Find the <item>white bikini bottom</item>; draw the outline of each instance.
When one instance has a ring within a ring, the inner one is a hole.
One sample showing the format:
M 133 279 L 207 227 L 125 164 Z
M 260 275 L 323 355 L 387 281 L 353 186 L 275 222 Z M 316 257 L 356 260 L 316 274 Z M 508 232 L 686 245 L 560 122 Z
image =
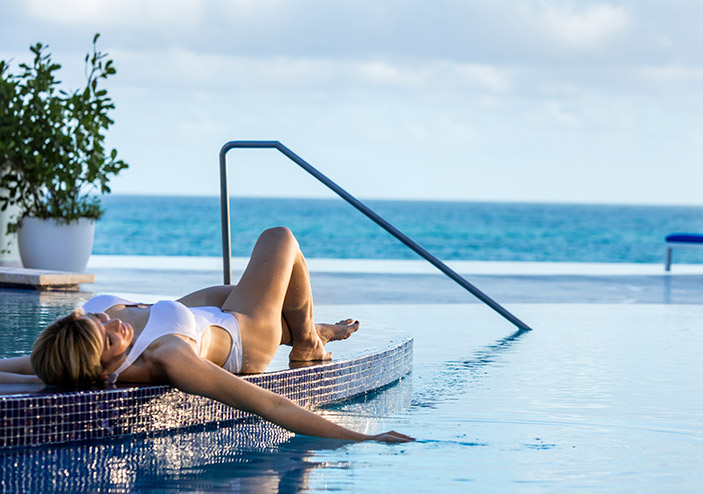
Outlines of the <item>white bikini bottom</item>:
M 190 310 L 196 315 L 198 311 L 207 312 L 206 318 L 211 325 L 215 325 L 224 329 L 228 332 L 231 338 L 231 350 L 228 358 L 222 367 L 229 372 L 233 374 L 241 373 L 243 356 L 242 352 L 241 335 L 238 323 L 234 315 L 223 311 L 217 307 L 205 306 L 207 307 L 191 307 Z

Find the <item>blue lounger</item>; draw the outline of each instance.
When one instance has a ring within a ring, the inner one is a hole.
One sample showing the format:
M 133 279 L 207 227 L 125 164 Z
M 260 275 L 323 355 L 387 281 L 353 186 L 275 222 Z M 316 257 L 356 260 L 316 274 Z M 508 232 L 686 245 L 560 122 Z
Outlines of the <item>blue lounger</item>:
M 666 251 L 665 270 L 670 271 L 672 256 L 672 248 L 676 245 L 696 245 L 703 246 L 703 234 L 687 233 L 677 233 L 669 235 L 665 238 L 667 248 Z

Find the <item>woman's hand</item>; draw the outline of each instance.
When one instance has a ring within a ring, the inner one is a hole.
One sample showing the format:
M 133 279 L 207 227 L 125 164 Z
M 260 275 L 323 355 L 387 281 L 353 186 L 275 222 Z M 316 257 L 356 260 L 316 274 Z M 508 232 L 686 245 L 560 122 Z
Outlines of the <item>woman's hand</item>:
M 370 435 L 368 440 L 370 440 L 388 443 L 403 443 L 408 442 L 415 441 L 415 438 L 407 435 L 394 431 L 387 432 L 371 436 Z

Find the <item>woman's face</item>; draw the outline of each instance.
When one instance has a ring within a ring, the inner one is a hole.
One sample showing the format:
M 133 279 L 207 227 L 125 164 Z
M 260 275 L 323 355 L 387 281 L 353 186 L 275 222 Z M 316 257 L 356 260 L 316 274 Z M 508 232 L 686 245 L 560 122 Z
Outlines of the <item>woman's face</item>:
M 125 323 L 118 319 L 112 319 L 105 313 L 92 313 L 85 316 L 92 319 L 103 340 L 103 352 L 101 356 L 101 361 L 104 370 L 111 372 L 115 371 L 124 359 L 133 339 L 134 333 L 133 327 L 129 324 Z

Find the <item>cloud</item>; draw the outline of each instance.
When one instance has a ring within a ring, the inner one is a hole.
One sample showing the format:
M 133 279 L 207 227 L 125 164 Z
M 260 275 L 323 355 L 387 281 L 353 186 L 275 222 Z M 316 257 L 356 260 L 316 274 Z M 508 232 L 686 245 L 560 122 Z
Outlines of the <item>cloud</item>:
M 473 64 L 466 63 L 462 64 L 455 64 L 449 67 L 459 77 L 461 81 L 482 87 L 482 88 L 499 92 L 507 90 L 511 87 L 511 75 L 509 70 L 505 68 L 486 64 Z
M 699 83 L 703 82 L 703 67 L 691 67 L 676 65 L 665 65 L 663 66 L 647 66 L 639 68 L 639 73 L 644 79 L 659 83 Z
M 24 4 L 30 16 L 40 20 L 63 24 L 76 25 L 89 25 L 97 23 L 106 24 L 121 24 L 126 23 L 139 26 L 150 26 L 155 27 L 192 25 L 202 19 L 204 1 L 200 0 L 96 0 L 64 0 L 60 1 L 46 0 L 26 0 Z
M 571 47 L 583 49 L 599 48 L 626 29 L 630 22 L 627 13 L 624 8 L 605 5 L 598 5 L 579 10 L 568 7 L 554 5 L 546 1 L 541 1 L 536 6 L 523 8 L 525 16 L 541 32 L 559 42 Z
M 114 50 L 110 53 L 119 63 L 118 67 L 122 78 L 130 80 L 129 85 L 150 86 L 178 81 L 178 85 L 209 90 L 245 90 L 254 91 L 278 89 L 284 91 L 329 91 L 339 94 L 349 90 L 388 91 L 415 91 L 443 89 L 501 92 L 510 88 L 512 84 L 512 74 L 508 69 L 488 64 L 459 63 L 421 59 L 399 61 L 356 59 L 343 59 L 285 56 L 244 56 L 227 54 L 205 53 L 197 50 L 161 48 L 156 47 L 149 50 Z

